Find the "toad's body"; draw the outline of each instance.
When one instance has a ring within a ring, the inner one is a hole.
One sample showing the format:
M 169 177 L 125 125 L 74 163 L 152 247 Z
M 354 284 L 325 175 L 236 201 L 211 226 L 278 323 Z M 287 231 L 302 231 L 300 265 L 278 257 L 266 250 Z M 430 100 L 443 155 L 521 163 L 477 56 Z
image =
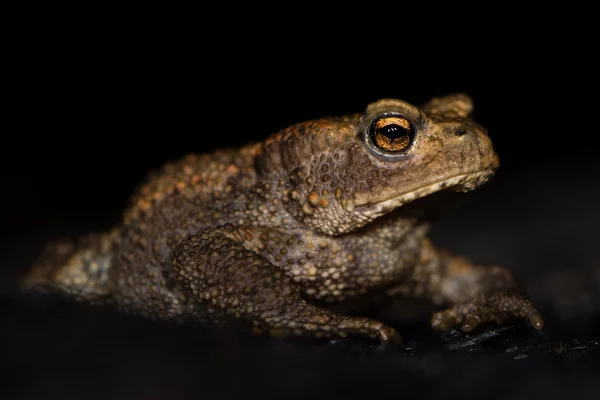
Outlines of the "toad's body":
M 431 299 L 438 304 L 446 303 L 452 307 L 433 315 L 432 324 L 441 330 L 460 323 L 468 330 L 485 321 L 500 322 L 514 317 L 527 318 L 539 329 L 543 323 L 529 301 L 519 295 L 507 270 L 474 266 L 459 258 L 438 251 L 427 241 L 428 219 L 416 199 L 444 189 L 466 191 L 481 185 L 499 165 L 486 131 L 469 119 L 472 104 L 464 94 L 433 99 L 421 109 L 399 100 L 387 99 L 371 104 L 363 114 L 317 120 L 294 125 L 260 143 L 204 155 L 192 155 L 165 167 L 137 190 L 121 224 L 111 232 L 82 238 L 77 246 L 66 243 L 51 245 L 25 279 L 26 286 L 53 288 L 87 301 L 113 303 L 123 310 L 153 318 L 187 321 L 231 317 L 248 321 L 258 329 L 277 335 L 345 336 L 349 334 L 376 337 L 385 342 L 394 336 L 393 329 L 371 319 L 342 316 L 315 304 L 341 302 L 372 291 Z

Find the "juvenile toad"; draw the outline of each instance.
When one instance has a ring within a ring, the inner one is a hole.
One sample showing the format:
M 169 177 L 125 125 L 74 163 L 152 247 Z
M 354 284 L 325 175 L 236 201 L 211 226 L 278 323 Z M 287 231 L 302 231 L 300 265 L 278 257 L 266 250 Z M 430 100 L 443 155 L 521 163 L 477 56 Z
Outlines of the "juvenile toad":
M 151 318 L 187 322 L 233 318 L 247 321 L 255 330 L 266 331 L 275 336 L 306 335 L 321 337 L 369 336 L 385 343 L 398 338 L 393 328 L 373 319 L 340 315 L 324 306 L 371 294 L 425 298 L 448 307 L 432 316 L 432 327 L 444 330 L 459 324 L 466 332 L 485 322 L 502 323 L 513 318 L 527 318 L 536 329 L 543 327 L 542 319 L 529 300 L 522 296 L 506 268 L 474 266 L 464 259 L 436 249 L 426 237 L 429 226 L 427 210 L 418 199 L 442 190 L 469 191 L 483 184 L 496 170 L 499 161 L 485 130 L 470 119 L 472 104 L 467 95 L 457 94 L 433 99 L 420 108 L 397 99 L 384 99 L 369 105 L 364 113 L 309 121 L 290 126 L 261 143 L 199 155 L 191 155 L 168 165 L 152 176 L 137 190 L 119 225 L 110 232 L 82 237 L 77 243 L 61 242 L 49 245 L 23 281 L 24 286 L 53 290 L 93 303 L 112 303 L 121 310 Z

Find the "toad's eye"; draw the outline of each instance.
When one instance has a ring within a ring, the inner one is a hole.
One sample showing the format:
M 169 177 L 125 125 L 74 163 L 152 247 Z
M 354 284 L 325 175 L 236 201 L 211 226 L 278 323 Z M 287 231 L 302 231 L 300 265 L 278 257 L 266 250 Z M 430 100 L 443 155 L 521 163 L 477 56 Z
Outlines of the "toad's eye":
M 415 130 L 413 124 L 407 119 L 401 116 L 396 115 L 380 116 L 372 122 L 369 128 L 369 133 L 372 143 L 379 149 L 388 152 L 400 152 L 409 148 L 413 142 L 415 135 Z

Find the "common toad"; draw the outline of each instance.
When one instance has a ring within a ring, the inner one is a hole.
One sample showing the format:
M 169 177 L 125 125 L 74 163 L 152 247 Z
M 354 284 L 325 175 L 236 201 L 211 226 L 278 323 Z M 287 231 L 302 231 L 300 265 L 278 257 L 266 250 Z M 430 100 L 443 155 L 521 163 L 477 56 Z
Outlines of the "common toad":
M 544 322 L 529 300 L 523 297 L 507 269 L 474 265 L 462 258 L 436 249 L 426 237 L 431 222 L 419 199 L 439 191 L 471 191 L 486 182 L 500 164 L 485 129 L 471 120 L 472 100 L 462 93 L 432 99 L 420 108 L 398 99 L 383 99 L 368 105 L 364 113 L 314 120 L 296 124 L 274 134 L 261 143 L 251 143 L 239 149 L 222 149 L 209 154 L 191 155 L 163 167 L 136 190 L 120 224 L 109 232 L 82 237 L 76 243 L 66 242 L 51 243 L 23 280 L 23 286 L 57 291 L 92 303 L 112 303 L 121 310 L 156 319 L 169 319 L 185 322 L 236 318 L 250 323 L 255 331 L 266 331 L 277 337 L 292 335 L 324 337 L 345 337 L 349 335 L 379 339 L 383 344 L 400 338 L 394 329 L 376 320 L 340 315 L 325 306 L 372 294 L 424 298 L 448 308 L 432 315 L 431 326 L 442 330 L 461 324 L 466 332 L 485 322 L 503 323 L 514 318 L 528 319 L 535 329 L 541 329 Z

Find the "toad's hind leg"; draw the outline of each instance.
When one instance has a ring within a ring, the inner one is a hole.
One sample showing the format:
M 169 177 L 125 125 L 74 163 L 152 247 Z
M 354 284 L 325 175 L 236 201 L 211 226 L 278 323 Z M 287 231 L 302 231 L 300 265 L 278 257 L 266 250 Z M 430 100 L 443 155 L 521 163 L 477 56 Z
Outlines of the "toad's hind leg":
M 67 239 L 49 243 L 45 247 L 41 255 L 20 282 L 22 290 L 35 290 L 49 292 L 57 292 L 80 299 L 92 302 L 107 302 L 110 294 L 108 273 L 112 263 L 112 255 L 113 245 L 117 236 L 117 229 L 103 234 L 92 234 L 80 237 L 76 242 Z
M 173 268 L 175 275 L 205 306 L 221 313 L 250 322 L 259 330 L 269 332 L 272 336 L 279 337 L 291 335 L 322 337 L 343 337 L 350 335 L 378 339 L 383 343 L 398 341 L 399 337 L 393 329 L 380 322 L 364 318 L 353 318 L 344 316 L 313 306 L 301 298 L 299 289 L 290 278 L 267 260 L 256 253 L 243 247 L 238 230 L 231 227 L 222 227 L 214 229 L 209 228 L 181 242 L 175 251 L 173 259 Z

